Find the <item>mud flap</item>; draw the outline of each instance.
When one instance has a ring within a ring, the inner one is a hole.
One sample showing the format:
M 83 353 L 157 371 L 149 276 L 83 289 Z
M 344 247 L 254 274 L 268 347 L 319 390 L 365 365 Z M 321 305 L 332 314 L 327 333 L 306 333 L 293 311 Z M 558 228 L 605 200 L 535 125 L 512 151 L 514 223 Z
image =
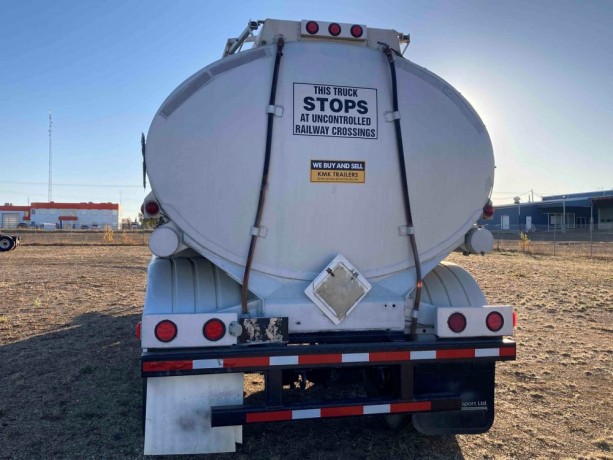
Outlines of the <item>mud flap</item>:
M 440 364 L 415 366 L 415 395 L 419 397 L 430 395 L 460 395 L 462 402 L 462 410 L 445 412 L 413 414 L 412 418 L 413 424 L 418 432 L 427 435 L 472 434 L 484 433 L 489 430 L 494 420 L 494 390 L 495 362 L 474 364 Z
M 164 455 L 235 452 L 237 442 L 242 442 L 242 426 L 211 427 L 211 406 L 243 404 L 243 373 L 234 373 L 230 374 L 218 374 L 147 378 L 144 455 Z

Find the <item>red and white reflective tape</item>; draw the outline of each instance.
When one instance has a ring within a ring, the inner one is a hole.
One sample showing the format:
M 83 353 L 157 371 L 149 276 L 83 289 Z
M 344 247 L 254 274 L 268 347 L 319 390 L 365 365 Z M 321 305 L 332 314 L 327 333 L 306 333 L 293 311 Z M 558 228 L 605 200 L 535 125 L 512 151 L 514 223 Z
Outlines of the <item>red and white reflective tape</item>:
M 399 351 L 360 353 L 311 354 L 299 355 L 277 356 L 235 357 L 219 359 L 183 360 L 167 361 L 143 361 L 143 371 L 147 372 L 210 369 L 248 368 L 265 368 L 278 366 L 342 364 L 351 363 L 363 363 L 430 360 L 447 360 L 473 358 L 514 357 L 516 353 L 515 347 L 498 347 L 494 348 L 482 348 L 448 349 L 413 351 Z
M 420 401 L 418 402 L 409 402 L 374 405 L 366 405 L 331 407 L 292 410 L 252 412 L 246 414 L 245 423 L 253 423 L 296 420 L 337 417 L 359 416 L 364 415 L 385 414 L 409 412 L 423 412 L 432 410 L 432 401 Z

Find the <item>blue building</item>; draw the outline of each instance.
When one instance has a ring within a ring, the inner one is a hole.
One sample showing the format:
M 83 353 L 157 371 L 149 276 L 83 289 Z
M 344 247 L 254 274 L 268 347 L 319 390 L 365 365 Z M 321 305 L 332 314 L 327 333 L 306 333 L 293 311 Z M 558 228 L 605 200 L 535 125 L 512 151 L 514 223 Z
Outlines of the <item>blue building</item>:
M 514 204 L 495 206 L 495 213 L 492 220 L 479 220 L 479 224 L 484 226 L 493 231 L 499 230 L 506 231 L 521 231 L 525 232 L 555 230 L 561 231 L 589 229 L 592 222 L 594 231 L 603 230 L 613 230 L 613 190 L 545 196 L 540 201 L 521 203 L 517 197 Z

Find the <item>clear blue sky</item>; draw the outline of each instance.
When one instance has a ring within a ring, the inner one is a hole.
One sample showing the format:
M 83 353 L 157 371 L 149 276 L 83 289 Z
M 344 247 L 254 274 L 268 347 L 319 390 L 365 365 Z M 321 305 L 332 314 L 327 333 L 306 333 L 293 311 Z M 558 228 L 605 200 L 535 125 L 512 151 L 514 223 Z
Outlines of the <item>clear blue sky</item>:
M 135 217 L 144 196 L 141 175 L 140 132 L 147 132 L 151 119 L 166 96 L 189 75 L 220 57 L 226 39 L 241 32 L 250 18 L 316 19 L 358 23 L 410 33 L 413 41 L 405 56 L 446 79 L 470 101 L 484 120 L 493 141 L 497 167 L 493 198 L 499 205 L 520 194 L 525 202 L 531 188 L 537 195 L 613 189 L 613 0 L 588 1 L 482 1 L 411 1 L 237 1 L 174 0 L 170 1 L 16 1 L 0 0 L 0 204 L 25 205 L 34 201 L 48 201 L 48 110 L 53 112 L 53 201 L 121 202 L 126 217 Z

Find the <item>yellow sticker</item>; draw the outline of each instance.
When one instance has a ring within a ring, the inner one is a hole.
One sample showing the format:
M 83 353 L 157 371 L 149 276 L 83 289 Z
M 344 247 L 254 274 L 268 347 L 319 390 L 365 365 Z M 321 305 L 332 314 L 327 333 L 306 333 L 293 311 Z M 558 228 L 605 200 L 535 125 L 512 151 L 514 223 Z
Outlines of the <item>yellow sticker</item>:
M 311 160 L 310 177 L 310 182 L 339 183 L 365 183 L 365 161 L 343 161 L 321 160 Z

